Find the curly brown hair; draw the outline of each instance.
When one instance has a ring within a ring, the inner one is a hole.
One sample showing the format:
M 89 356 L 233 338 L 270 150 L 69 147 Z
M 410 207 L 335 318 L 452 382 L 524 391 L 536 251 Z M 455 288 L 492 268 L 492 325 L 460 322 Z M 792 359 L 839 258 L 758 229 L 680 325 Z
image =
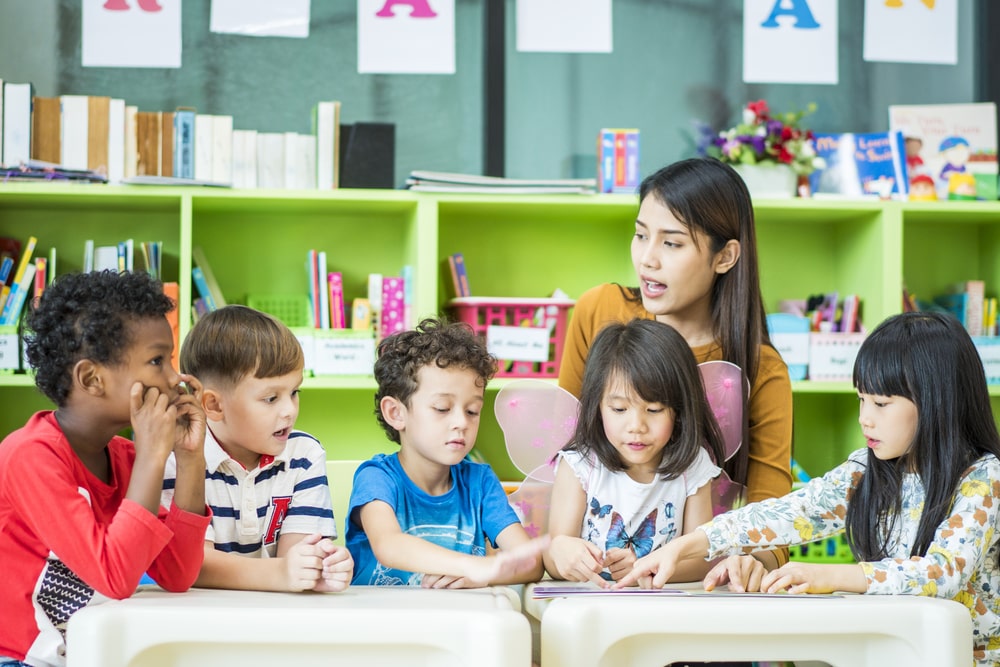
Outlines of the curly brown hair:
M 399 431 L 385 421 L 380 406 L 383 397 L 390 396 L 409 406 L 410 397 L 418 390 L 418 371 L 427 365 L 434 364 L 440 368 L 458 367 L 468 369 L 476 373 L 483 388 L 494 375 L 497 369 L 496 359 L 487 351 L 485 344 L 467 324 L 434 318 L 427 318 L 420 322 L 415 329 L 397 333 L 386 338 L 378 345 L 378 357 L 374 367 L 374 373 L 378 386 L 375 396 L 375 417 L 392 442 L 400 443 Z

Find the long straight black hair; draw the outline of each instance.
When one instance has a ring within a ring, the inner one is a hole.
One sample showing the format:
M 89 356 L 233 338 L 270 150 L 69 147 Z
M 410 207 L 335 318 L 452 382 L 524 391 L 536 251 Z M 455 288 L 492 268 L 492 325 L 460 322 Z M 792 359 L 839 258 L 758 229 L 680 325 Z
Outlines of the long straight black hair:
M 671 326 L 654 320 L 635 319 L 627 323 L 611 323 L 597 334 L 587 357 L 581 391 L 579 416 L 575 433 L 564 449 L 579 452 L 585 456 L 593 453 L 604 467 L 613 471 L 626 470 L 623 461 L 605 434 L 601 406 L 606 389 L 611 382 L 620 381 L 645 402 L 661 404 L 674 410 L 675 424 L 658 469 L 658 474 L 665 480 L 676 479 L 693 463 L 700 447 L 705 447 L 718 466 L 724 457 L 723 443 L 718 426 L 707 400 L 695 358 L 684 338 Z
M 924 507 L 910 556 L 925 556 L 940 523 L 948 516 L 959 481 L 975 461 L 987 453 L 1000 458 L 1000 437 L 993 419 L 983 364 L 969 335 L 953 316 L 930 312 L 911 312 L 890 317 L 877 326 L 862 345 L 854 365 L 853 382 L 859 393 L 906 398 L 915 404 L 918 416 L 914 440 L 907 452 L 894 460 L 880 460 L 869 450 L 867 465 L 848 502 L 845 521 L 847 540 L 857 561 L 886 559 L 889 538 L 901 511 L 901 490 L 904 473 L 917 472 L 925 489 Z
M 729 271 L 716 277 L 711 293 L 711 309 L 715 339 L 722 351 L 722 359 L 740 367 L 752 386 L 757 376 L 761 345 L 770 345 L 760 284 L 754 214 L 751 197 L 743 180 L 733 168 L 713 158 L 692 158 L 670 164 L 645 178 L 639 188 L 640 203 L 648 196 L 654 197 L 692 231 L 696 231 L 707 239 L 711 253 L 718 253 L 729 240 L 737 240 L 740 245 L 740 259 Z M 743 445 L 723 466 L 731 479 L 746 485 L 749 447 Z M 743 443 L 749 442 L 748 410 L 744 410 Z M 629 288 L 629 300 L 641 302 L 641 294 L 638 288 Z M 749 398 L 744 394 L 744 405 Z

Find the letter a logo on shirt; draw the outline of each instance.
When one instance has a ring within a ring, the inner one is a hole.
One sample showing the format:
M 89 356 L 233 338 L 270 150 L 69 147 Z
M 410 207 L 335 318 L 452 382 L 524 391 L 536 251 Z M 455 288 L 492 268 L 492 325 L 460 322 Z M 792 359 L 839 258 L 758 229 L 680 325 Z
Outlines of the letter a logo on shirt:
M 270 519 L 263 541 L 264 545 L 269 545 L 275 542 L 279 533 L 284 519 L 288 512 L 291 501 L 291 496 L 286 496 L 282 497 L 272 497 L 271 504 L 273 508 Z

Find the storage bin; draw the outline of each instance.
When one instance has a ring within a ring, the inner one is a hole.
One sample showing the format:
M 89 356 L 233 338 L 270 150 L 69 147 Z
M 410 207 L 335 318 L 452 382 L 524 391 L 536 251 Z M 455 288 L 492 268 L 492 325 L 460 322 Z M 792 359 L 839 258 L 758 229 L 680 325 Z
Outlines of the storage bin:
M 771 313 L 766 316 L 770 339 L 773 345 L 787 365 L 789 376 L 792 381 L 806 380 L 809 357 L 809 342 L 810 322 L 809 318 L 786 313 Z
M 247 296 L 247 306 L 273 316 L 290 328 L 301 327 L 309 327 L 313 326 L 309 297 L 304 294 L 256 294 Z
M 982 361 L 986 377 L 987 384 L 1000 384 L 1000 337 L 973 337 L 973 340 Z
M 575 303 L 573 299 L 551 298 L 462 297 L 451 300 L 447 305 L 455 319 L 469 324 L 476 333 L 484 339 L 490 352 L 500 360 L 497 377 L 557 378 L 561 361 L 568 320 L 568 312 Z
M 853 370 L 855 359 L 866 336 L 864 333 L 826 333 L 814 332 L 810 334 L 808 376 L 810 380 L 819 381 L 851 381 L 853 376 Z

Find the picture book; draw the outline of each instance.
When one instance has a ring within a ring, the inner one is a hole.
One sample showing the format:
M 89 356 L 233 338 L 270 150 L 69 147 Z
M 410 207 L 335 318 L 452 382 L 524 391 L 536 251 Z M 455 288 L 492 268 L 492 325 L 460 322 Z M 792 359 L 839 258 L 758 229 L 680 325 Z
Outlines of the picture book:
M 834 194 L 850 196 L 872 196 L 884 199 L 906 195 L 908 191 L 903 135 L 898 132 L 857 133 L 815 133 L 814 140 L 817 155 L 824 160 L 826 166 L 813 172 L 810 176 L 810 185 L 814 194 Z
M 449 255 L 448 260 L 449 269 L 452 281 L 452 286 L 455 297 L 466 297 L 471 296 L 467 271 L 463 254 L 459 252 Z
M 920 105 L 889 105 L 889 130 L 901 131 L 904 137 L 906 159 L 910 181 L 919 176 L 926 176 L 933 180 L 937 198 L 997 200 L 997 179 L 998 175 L 996 105 L 992 103 L 970 103 L 964 104 Z

